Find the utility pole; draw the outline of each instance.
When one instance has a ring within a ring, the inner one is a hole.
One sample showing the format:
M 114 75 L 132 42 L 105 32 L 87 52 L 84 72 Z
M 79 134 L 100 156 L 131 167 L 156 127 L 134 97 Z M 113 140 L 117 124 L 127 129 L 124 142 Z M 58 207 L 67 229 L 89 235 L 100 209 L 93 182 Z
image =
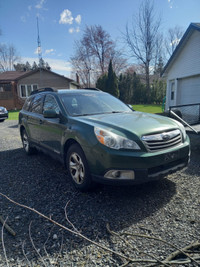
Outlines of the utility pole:
M 42 60 L 42 53 L 41 44 L 39 32 L 39 28 L 38 15 L 37 17 L 37 35 L 38 33 L 37 42 L 38 46 L 37 48 L 38 56 L 39 64 L 38 64 L 40 72 L 40 85 L 38 86 L 41 86 L 41 79 L 42 65 L 41 66 Z

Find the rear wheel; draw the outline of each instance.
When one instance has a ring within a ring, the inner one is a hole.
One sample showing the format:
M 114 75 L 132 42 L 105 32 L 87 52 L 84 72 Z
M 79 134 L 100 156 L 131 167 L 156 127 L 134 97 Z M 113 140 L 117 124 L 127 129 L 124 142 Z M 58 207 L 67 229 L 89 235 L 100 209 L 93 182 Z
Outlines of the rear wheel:
M 35 152 L 35 148 L 33 148 L 30 144 L 27 133 L 26 133 L 25 129 L 23 129 L 22 134 L 21 136 L 22 140 L 23 147 L 27 155 L 30 155 L 34 153 Z
M 70 177 L 72 182 L 75 186 L 75 187 L 81 191 L 87 191 L 93 187 L 93 183 L 91 177 L 87 161 L 83 151 L 79 145 L 77 144 L 73 144 L 69 149 L 66 156 L 66 164 L 68 171 Z

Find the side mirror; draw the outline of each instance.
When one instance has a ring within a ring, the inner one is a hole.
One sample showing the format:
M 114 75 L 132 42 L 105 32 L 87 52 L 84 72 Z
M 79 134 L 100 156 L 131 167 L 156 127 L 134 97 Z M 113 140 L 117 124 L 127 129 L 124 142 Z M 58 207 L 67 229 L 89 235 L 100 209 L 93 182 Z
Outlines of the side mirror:
M 44 118 L 58 118 L 59 116 L 56 112 L 55 110 L 45 110 L 43 113 Z

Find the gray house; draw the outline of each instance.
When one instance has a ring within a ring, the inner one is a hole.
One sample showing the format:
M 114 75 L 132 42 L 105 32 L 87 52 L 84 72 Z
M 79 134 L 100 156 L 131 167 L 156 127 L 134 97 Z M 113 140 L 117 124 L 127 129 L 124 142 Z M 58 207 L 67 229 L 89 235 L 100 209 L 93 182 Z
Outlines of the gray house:
M 47 87 L 52 87 L 56 89 L 75 89 L 80 88 L 79 84 L 74 81 L 70 79 L 48 70 L 41 70 L 37 69 L 32 71 L 23 72 L 19 71 L 7 71 L 0 74 L 0 106 L 5 106 L 8 110 L 15 109 L 20 109 L 22 106 L 25 100 L 30 94 L 30 93 L 38 88 Z
M 171 57 L 165 67 L 162 76 L 167 80 L 166 103 L 166 110 L 171 106 L 200 103 L 200 23 L 191 23 L 185 33 Z

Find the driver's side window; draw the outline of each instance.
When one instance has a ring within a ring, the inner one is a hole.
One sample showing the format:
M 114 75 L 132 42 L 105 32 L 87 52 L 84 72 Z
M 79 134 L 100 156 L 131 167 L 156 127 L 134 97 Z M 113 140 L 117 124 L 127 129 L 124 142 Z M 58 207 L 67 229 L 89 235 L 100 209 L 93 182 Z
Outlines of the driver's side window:
M 51 95 L 47 95 L 45 98 L 43 109 L 43 111 L 50 110 L 55 110 L 58 115 L 60 111 L 60 109 L 57 102 L 53 96 Z

